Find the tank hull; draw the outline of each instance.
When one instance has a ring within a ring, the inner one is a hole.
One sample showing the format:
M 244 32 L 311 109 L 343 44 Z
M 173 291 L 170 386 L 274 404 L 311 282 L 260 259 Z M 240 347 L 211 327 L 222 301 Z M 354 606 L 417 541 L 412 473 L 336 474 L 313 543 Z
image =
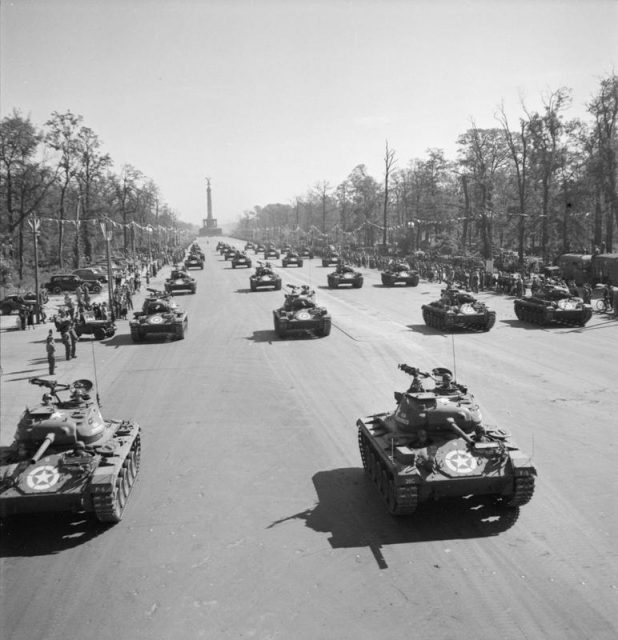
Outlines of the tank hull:
M 384 286 L 393 286 L 399 284 L 403 284 L 406 286 L 411 286 L 416 287 L 419 283 L 419 277 L 418 273 L 404 272 L 397 273 L 383 272 L 381 274 L 381 281 Z
M 536 472 L 529 458 L 508 443 L 470 444 L 464 437 L 449 437 L 435 433 L 427 445 L 420 447 L 412 446 L 410 434 L 397 433 L 396 429 L 389 428 L 389 419 L 357 420 L 359 448 L 364 470 L 378 490 L 390 513 L 397 516 L 412 515 L 421 503 L 444 498 L 462 497 L 470 495 L 493 496 L 496 501 L 514 507 L 526 504 L 533 496 Z
M 487 309 L 477 312 L 462 313 L 460 312 L 449 312 L 442 308 L 430 304 L 421 306 L 425 325 L 442 330 L 462 329 L 488 331 L 495 325 L 496 317 L 495 311 Z
M 592 306 L 585 304 L 573 304 L 575 308 L 567 309 L 557 308 L 541 301 L 521 299 L 514 300 L 514 310 L 518 320 L 532 324 L 547 325 L 584 326 L 592 316 Z

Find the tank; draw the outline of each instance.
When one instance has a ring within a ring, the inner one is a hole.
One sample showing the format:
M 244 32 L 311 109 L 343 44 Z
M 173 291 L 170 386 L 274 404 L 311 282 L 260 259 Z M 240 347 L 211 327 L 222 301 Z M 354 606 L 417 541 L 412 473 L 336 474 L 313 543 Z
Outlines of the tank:
M 204 261 L 202 257 L 198 254 L 194 254 L 188 256 L 185 261 L 184 264 L 186 270 L 193 269 L 199 269 L 204 270 Z
M 71 384 L 61 384 L 56 381 L 33 378 L 29 382 L 47 389 L 40 404 L 27 408 L 20 419 L 11 446 L 0 448 L 0 515 L 4 517 L 21 514 L 63 511 L 87 511 L 101 522 L 116 523 L 120 521 L 140 467 L 141 443 L 140 427 L 134 421 L 103 418 L 98 401 L 92 397 L 92 381 L 79 379 Z M 61 400 L 60 393 L 68 394 Z
M 516 299 L 514 303 L 515 314 L 520 321 L 542 325 L 557 324 L 583 326 L 589 321 L 592 315 L 592 308 L 590 304 L 584 303 L 582 299 L 573 295 L 565 287 L 550 285 L 545 285 L 534 295 L 527 297 Z
M 280 338 L 286 338 L 291 332 L 311 331 L 320 336 L 329 336 L 331 329 L 331 318 L 326 309 L 317 305 L 315 301 L 315 292 L 306 285 L 300 286 L 288 284 L 283 306 L 273 311 L 274 330 Z
M 240 266 L 245 266 L 243 267 L 251 268 L 252 262 L 250 258 L 245 253 L 238 251 L 232 259 L 231 264 L 234 269 Z
M 282 259 L 282 267 L 286 268 L 293 265 L 299 267 L 303 267 L 303 260 L 297 252 L 289 250 L 286 254 Z
M 391 262 L 381 274 L 381 281 L 384 286 L 393 286 L 397 284 L 402 284 L 415 287 L 419 284 L 419 273 L 411 268 L 406 262 Z
M 393 412 L 378 413 L 357 421 L 360 454 L 365 471 L 380 493 L 392 515 L 408 515 L 413 513 L 421 503 L 442 498 L 475 495 L 493 496 L 498 503 L 511 507 L 519 507 L 529 502 L 533 496 L 537 472 L 530 457 L 518 448 L 507 431 L 501 428 L 484 424 L 479 406 L 465 386 L 455 383 L 449 369 L 439 367 L 428 373 L 407 365 L 399 365 L 400 369 L 413 376 L 413 382 L 407 392 L 395 392 L 396 408 Z M 425 390 L 425 380 L 433 380 L 433 388 Z
M 280 290 L 282 285 L 281 277 L 276 274 L 268 262 L 264 263 L 258 260 L 258 266 L 255 271 L 250 277 L 250 288 L 252 292 L 262 288 L 273 288 L 276 290 Z
M 132 338 L 134 342 L 139 342 L 153 335 L 159 336 L 166 335 L 178 339 L 183 339 L 188 328 L 188 318 L 187 313 L 177 307 L 176 302 L 170 301 L 170 294 L 149 288 L 150 296 L 145 299 L 141 312 L 134 312 L 134 317 L 129 323 Z
M 364 280 L 362 273 L 353 269 L 351 266 L 343 264 L 339 264 L 334 272 L 332 272 L 327 276 L 327 280 L 329 288 L 338 288 L 342 286 L 348 285 L 354 288 L 362 288 Z
M 426 325 L 442 330 L 450 330 L 455 328 L 488 331 L 494 326 L 496 319 L 496 313 L 469 293 L 452 287 L 448 287 L 442 290 L 440 299 L 422 306 L 423 319 Z
M 340 260 L 340 256 L 338 252 L 334 250 L 328 250 L 322 257 L 322 267 L 327 267 L 338 264 Z
M 172 295 L 176 292 L 183 291 L 187 291 L 191 294 L 195 294 L 197 286 L 195 278 L 191 277 L 187 272 L 180 269 L 173 269 L 170 274 L 169 278 L 165 280 L 164 287 L 166 293 Z

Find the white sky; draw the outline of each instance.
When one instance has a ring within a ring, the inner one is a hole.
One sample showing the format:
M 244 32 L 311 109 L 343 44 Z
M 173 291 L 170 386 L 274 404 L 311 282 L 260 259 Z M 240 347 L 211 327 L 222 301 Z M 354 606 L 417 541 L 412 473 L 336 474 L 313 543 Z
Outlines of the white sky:
M 475 120 L 479 126 L 498 126 L 493 114 L 502 101 L 514 119 L 519 116 L 522 97 L 530 109 L 541 108 L 541 95 L 565 85 L 575 92 L 570 116 L 586 117 L 585 104 L 598 89 L 600 79 L 618 68 L 618 0 L 448 0 L 418 1 L 268 0 L 0 0 L 0 107 L 3 118 L 16 107 L 42 126 L 53 111 L 73 110 L 99 135 L 117 170 L 129 162 L 160 185 L 164 199 L 184 221 L 200 224 L 206 216 L 205 175 L 212 178 L 214 214 L 221 224 L 235 221 L 243 211 L 272 202 L 290 202 L 321 180 L 337 185 L 361 162 L 377 180 L 382 180 L 385 139 L 395 151 L 400 168 L 435 146 L 455 159 L 456 139 Z

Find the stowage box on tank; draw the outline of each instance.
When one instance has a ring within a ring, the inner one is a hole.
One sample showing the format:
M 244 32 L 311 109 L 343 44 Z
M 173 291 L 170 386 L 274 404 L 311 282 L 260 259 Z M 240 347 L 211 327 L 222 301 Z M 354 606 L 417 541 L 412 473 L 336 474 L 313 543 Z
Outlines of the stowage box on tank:
M 441 498 L 471 495 L 490 495 L 505 506 L 517 507 L 530 501 L 534 492 L 536 471 L 530 458 L 514 444 L 509 433 L 502 429 L 483 425 L 480 410 L 474 398 L 463 386 L 453 382 L 451 372 L 441 367 L 428 374 L 407 365 L 399 366 L 415 378 L 408 392 L 395 393 L 397 406 L 393 413 L 380 413 L 357 421 L 359 446 L 364 469 L 381 494 L 391 515 L 406 515 L 414 513 L 419 503 Z M 425 391 L 420 377 L 433 378 L 436 383 L 432 389 Z
M 48 388 L 40 405 L 26 409 L 18 424 L 13 443 L 8 447 L 0 447 L 0 516 L 57 511 L 90 511 L 100 522 L 113 523 L 119 522 L 139 471 L 141 450 L 140 426 L 129 420 L 103 419 L 98 402 L 91 395 L 92 383 L 88 380 L 80 380 L 68 385 L 33 377 L 30 382 Z M 69 398 L 62 401 L 57 394 L 62 391 L 70 392 Z

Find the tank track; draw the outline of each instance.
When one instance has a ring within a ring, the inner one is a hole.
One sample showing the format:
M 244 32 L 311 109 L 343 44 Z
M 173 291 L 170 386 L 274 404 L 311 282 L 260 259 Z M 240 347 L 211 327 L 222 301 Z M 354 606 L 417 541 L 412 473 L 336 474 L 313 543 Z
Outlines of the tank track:
M 510 500 L 509 499 L 506 505 L 516 507 L 527 504 L 533 497 L 535 486 L 535 478 L 531 476 L 521 476 L 515 477 L 514 484 L 514 493 Z
M 92 492 L 93 507 L 96 518 L 102 523 L 116 523 L 120 521 L 127 501 L 138 474 L 139 470 L 141 454 L 141 441 L 139 433 L 135 439 L 113 483 L 93 487 Z
M 359 428 L 358 435 L 359 448 L 364 469 L 377 488 L 386 504 L 391 515 L 404 516 L 414 514 L 418 505 L 418 489 L 416 485 L 396 486 L 391 472 L 380 458 L 372 451 L 367 438 Z
M 423 309 L 423 319 L 426 325 L 439 330 L 443 331 L 452 329 L 456 327 L 461 327 L 467 330 L 477 331 L 481 330 L 487 332 L 494 326 L 496 319 L 496 315 L 493 311 L 488 314 L 487 321 L 480 322 L 476 320 L 471 320 L 467 323 L 465 318 L 458 323 L 452 324 L 447 323 L 445 314 L 437 313 L 429 309 Z
M 546 319 L 543 311 L 543 307 L 535 307 L 524 305 L 519 305 L 515 302 L 515 314 L 520 321 L 543 326 L 553 324 L 568 326 L 584 326 L 591 317 L 591 313 L 582 312 L 579 317 L 573 318 L 569 320 L 562 320 L 559 315 L 554 315 L 554 319 L 550 320 Z

